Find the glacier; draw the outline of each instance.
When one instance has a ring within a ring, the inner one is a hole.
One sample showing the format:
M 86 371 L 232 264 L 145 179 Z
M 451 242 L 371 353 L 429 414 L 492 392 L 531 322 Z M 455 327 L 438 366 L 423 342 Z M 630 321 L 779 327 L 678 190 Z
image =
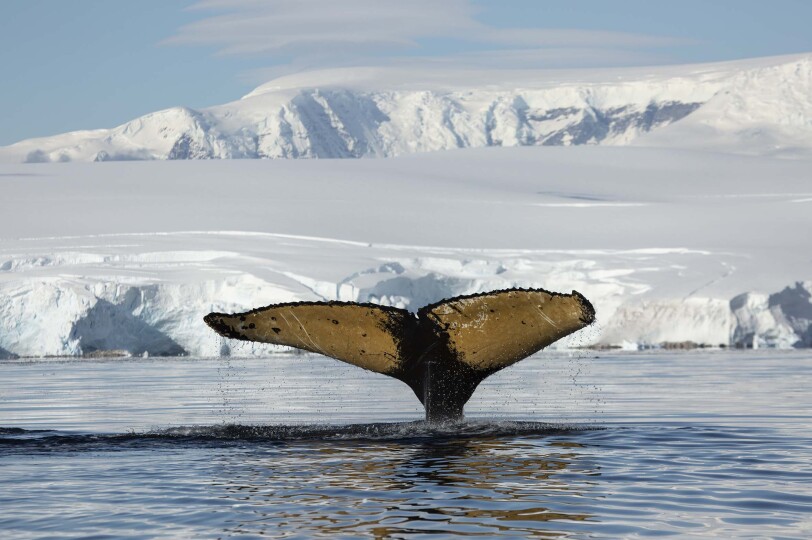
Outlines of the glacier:
M 445 297 L 511 287 L 538 287 L 567 292 L 575 288 L 596 306 L 598 323 L 561 343 L 561 347 L 653 346 L 812 347 L 812 261 L 805 243 L 812 224 L 811 158 L 740 155 L 704 150 L 630 146 L 585 146 L 563 148 L 552 146 L 466 149 L 373 160 L 255 160 L 0 164 L 0 211 L 4 224 L 0 234 L 0 357 L 103 354 L 228 356 L 266 354 L 272 346 L 220 340 L 201 320 L 210 311 L 235 312 L 273 303 L 306 300 L 366 301 L 412 309 Z
M 787 156 L 806 155 L 812 151 L 812 54 L 722 63 L 670 67 L 545 71 L 404 69 L 400 68 L 350 68 L 301 73 L 270 81 L 235 102 L 199 110 L 181 106 L 148 114 L 114 128 L 75 132 L 24 141 L 0 149 L 1 163 L 89 161 L 389 157 L 413 153 L 465 148 L 529 146 L 633 145 L 710 149 L 739 153 Z

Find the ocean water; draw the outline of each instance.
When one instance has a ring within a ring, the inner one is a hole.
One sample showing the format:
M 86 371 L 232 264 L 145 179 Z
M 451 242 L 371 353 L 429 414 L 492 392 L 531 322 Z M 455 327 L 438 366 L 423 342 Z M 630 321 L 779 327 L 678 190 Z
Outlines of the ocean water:
M 540 353 L 486 380 L 466 408 L 465 423 L 427 427 L 421 420 L 422 408 L 404 384 L 314 355 L 280 355 L 259 359 L 150 358 L 146 359 L 19 360 L 0 362 L 0 538 L 381 538 L 469 536 L 523 538 L 812 538 L 812 354 L 808 351 L 699 351 L 678 353 Z

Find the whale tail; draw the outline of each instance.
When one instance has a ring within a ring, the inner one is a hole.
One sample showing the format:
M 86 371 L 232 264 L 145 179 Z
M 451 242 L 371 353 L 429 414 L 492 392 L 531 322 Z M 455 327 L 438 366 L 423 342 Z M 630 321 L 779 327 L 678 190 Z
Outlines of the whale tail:
M 510 289 L 447 299 L 421 308 L 416 315 L 402 309 L 363 303 L 333 302 L 306 302 L 277 304 L 237 314 L 211 313 L 204 318 L 205 322 L 220 335 L 230 338 L 289 346 L 328 356 L 362 368 L 393 377 L 406 383 L 425 407 L 427 420 L 433 421 L 462 418 L 464 406 L 480 382 L 490 375 L 526 357 L 593 322 L 596 314 L 590 302 L 580 293 L 560 294 L 538 289 Z

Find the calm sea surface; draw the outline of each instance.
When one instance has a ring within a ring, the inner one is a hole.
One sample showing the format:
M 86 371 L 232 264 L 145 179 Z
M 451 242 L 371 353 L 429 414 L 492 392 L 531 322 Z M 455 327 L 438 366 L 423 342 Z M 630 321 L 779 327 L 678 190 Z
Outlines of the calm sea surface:
M 380 538 L 473 536 L 527 538 L 625 538 L 629 537 L 812 538 L 812 352 L 715 352 L 684 353 L 539 354 L 485 381 L 466 408 L 466 423 L 429 427 L 420 422 L 422 408 L 404 384 L 312 355 L 281 355 L 260 359 L 156 359 L 0 361 L 0 538 L 239 538 L 280 537 Z

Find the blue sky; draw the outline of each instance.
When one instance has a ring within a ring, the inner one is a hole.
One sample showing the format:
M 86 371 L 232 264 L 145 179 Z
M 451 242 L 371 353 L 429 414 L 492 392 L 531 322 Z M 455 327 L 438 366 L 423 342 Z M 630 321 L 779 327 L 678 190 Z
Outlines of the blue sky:
M 449 63 L 514 65 L 518 67 L 591 67 L 712 61 L 812 51 L 812 0 L 683 0 L 679 2 L 632 0 L 182 0 L 3 0 L 0 4 L 0 146 L 27 138 L 75 130 L 114 126 L 145 113 L 177 105 L 203 107 L 234 100 L 275 74 L 329 66 L 419 62 L 426 57 L 440 58 Z

